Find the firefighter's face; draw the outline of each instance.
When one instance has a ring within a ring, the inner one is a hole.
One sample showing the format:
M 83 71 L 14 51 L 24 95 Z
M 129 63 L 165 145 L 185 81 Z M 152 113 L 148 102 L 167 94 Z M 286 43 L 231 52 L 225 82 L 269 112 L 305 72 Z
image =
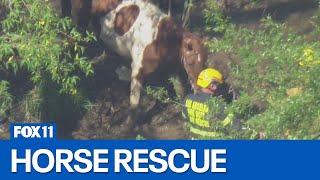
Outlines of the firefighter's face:
M 215 93 L 217 89 L 220 84 L 220 83 L 214 80 L 210 83 L 210 84 L 208 88 L 212 93 L 213 95 Z

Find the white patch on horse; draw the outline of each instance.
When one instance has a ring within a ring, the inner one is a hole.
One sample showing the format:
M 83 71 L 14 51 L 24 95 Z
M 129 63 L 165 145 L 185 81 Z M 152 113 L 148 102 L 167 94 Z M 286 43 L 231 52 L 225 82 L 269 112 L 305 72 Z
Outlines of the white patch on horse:
M 125 0 L 117 6 L 117 8 L 109 13 L 101 19 L 101 23 L 102 27 L 100 37 L 108 47 L 116 51 L 120 55 L 128 58 L 132 58 L 131 67 L 131 91 L 130 100 L 131 106 L 137 106 L 139 101 L 140 95 L 140 91 L 142 87 L 141 82 L 138 81 L 137 77 L 142 67 L 143 53 L 146 47 L 150 44 L 156 39 L 158 31 L 158 26 L 160 21 L 164 18 L 168 16 L 150 2 L 142 0 Z M 128 32 L 121 36 L 116 33 L 114 25 L 116 14 L 124 7 L 134 5 L 139 6 L 139 14 L 136 20 Z

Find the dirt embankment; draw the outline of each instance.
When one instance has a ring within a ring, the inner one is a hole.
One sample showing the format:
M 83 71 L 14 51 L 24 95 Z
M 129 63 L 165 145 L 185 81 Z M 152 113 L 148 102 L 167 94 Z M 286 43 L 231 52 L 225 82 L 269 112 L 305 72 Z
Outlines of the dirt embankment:
M 129 89 L 129 83 L 115 82 L 111 87 L 101 91 L 94 105 L 93 109 L 86 114 L 80 122 L 79 129 L 72 133 L 75 139 L 134 139 L 139 136 L 149 139 L 188 139 L 188 133 L 184 127 L 184 122 L 182 121 L 180 113 L 181 109 L 174 105 L 160 104 L 150 97 L 146 95 L 143 95 L 140 104 L 142 112 L 135 124 L 135 128 L 131 129 L 127 126 L 126 121 L 129 114 L 129 92 L 126 91 Z
M 122 63 L 119 62 L 119 57 L 110 55 L 106 59 L 101 61 L 95 65 L 95 75 L 84 82 L 90 87 L 88 90 L 93 103 L 92 109 L 87 112 L 79 122 L 75 131 L 72 132 L 72 137 L 76 139 L 134 139 L 138 136 L 150 139 L 188 139 L 188 132 L 185 128 L 181 115 L 181 106 L 177 106 L 172 104 L 164 104 L 155 100 L 155 99 L 144 92 L 143 90 L 140 103 L 140 112 L 133 128 L 127 126 L 126 121 L 130 113 L 129 105 L 130 83 L 123 73 L 131 74 L 122 69 L 121 76 L 119 76 L 119 68 L 123 68 Z

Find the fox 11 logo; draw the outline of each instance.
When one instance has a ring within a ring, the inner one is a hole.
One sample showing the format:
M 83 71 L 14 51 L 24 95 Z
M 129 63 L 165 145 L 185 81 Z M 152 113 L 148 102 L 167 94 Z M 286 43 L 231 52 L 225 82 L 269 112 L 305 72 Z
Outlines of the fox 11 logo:
M 56 135 L 56 125 L 54 124 L 39 124 L 33 123 L 29 124 L 11 124 L 10 127 L 10 135 L 11 139 L 55 139 Z

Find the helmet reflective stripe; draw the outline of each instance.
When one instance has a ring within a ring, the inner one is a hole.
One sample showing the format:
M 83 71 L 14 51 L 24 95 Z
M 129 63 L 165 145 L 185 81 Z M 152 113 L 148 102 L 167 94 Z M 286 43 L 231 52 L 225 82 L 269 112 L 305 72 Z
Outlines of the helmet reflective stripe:
M 213 81 L 211 80 L 216 80 L 220 83 L 223 83 L 223 78 L 222 74 L 218 71 L 212 68 L 208 68 L 204 70 L 200 73 L 198 77 L 197 84 L 198 85 L 203 88 L 207 88 L 210 84 Z

